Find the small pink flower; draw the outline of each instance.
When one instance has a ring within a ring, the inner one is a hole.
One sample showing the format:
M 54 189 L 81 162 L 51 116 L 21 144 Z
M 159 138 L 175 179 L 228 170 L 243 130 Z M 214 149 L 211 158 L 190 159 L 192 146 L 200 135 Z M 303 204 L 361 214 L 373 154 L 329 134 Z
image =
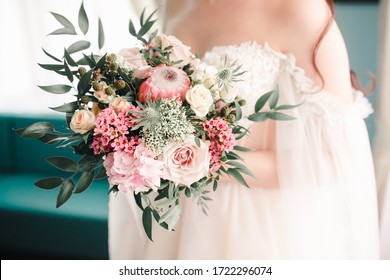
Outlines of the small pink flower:
M 177 98 L 181 101 L 183 101 L 186 93 L 190 86 L 190 80 L 187 75 L 183 70 L 177 68 L 164 65 L 159 65 L 151 70 L 149 73 L 150 77 L 145 81 L 141 84 L 138 95 L 138 100 L 141 102 L 146 103 L 149 95 L 151 100 L 153 101 L 159 98 L 169 99 L 172 98 Z

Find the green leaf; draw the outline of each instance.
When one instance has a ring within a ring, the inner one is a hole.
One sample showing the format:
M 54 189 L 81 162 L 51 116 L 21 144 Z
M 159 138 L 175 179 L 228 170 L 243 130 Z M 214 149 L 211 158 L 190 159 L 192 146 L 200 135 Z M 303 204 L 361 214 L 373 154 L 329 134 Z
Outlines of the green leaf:
M 65 171 L 69 172 L 73 172 L 77 171 L 78 167 L 77 163 L 71 159 L 66 157 L 60 156 L 56 156 L 45 159 L 50 163 L 50 164 L 59 169 Z
M 103 27 L 101 19 L 99 17 L 98 22 L 98 46 L 100 50 L 104 45 L 105 41 L 105 36 Z
M 268 92 L 261 96 L 257 101 L 255 105 L 255 111 L 256 113 L 260 111 L 264 106 L 273 93 L 273 91 L 269 91 L 271 92 Z
M 191 196 L 191 189 L 189 188 L 185 188 L 185 194 L 189 199 Z
M 59 29 L 58 29 L 48 34 L 49 35 L 78 35 L 71 29 L 65 28 L 61 28 Z
M 269 105 L 271 109 L 275 109 L 277 105 L 279 98 L 279 93 L 276 89 L 276 91 L 274 91 L 269 100 Z
M 75 193 L 80 193 L 86 190 L 92 183 L 94 179 L 94 171 L 93 169 L 89 171 L 84 171 L 81 175 L 76 186 Z
M 62 61 L 49 53 L 44 49 L 42 47 L 43 52 L 49 57 L 58 62 L 62 62 Z
M 73 75 L 66 61 L 64 61 L 65 72 L 67 77 L 70 82 L 73 82 Z
M 98 69 L 102 69 L 104 66 L 106 62 L 106 58 L 107 54 L 103 55 L 105 56 L 102 56 L 96 64 L 96 68 Z
M 54 128 L 53 124 L 52 124 L 48 122 L 37 122 L 25 128 L 19 129 L 14 129 L 15 133 L 25 138 L 31 138 L 36 139 L 40 138 L 49 132 L 53 132 Z
M 57 94 L 61 94 L 69 92 L 72 87 L 68 85 L 62 84 L 56 84 L 54 85 L 42 86 L 38 86 L 38 87 L 47 92 Z
M 78 65 L 72 58 L 66 49 L 64 49 L 64 56 L 69 65 L 76 67 L 78 67 Z
M 59 193 L 57 197 L 57 202 L 56 206 L 57 208 L 64 204 L 71 196 L 73 192 L 74 186 L 73 180 L 69 179 L 63 182 Z
M 148 205 L 144 210 L 142 216 L 142 221 L 144 229 L 148 237 L 152 242 L 152 210 Z
M 78 41 L 69 46 L 69 48 L 67 50 L 69 54 L 75 53 L 80 51 L 83 50 L 88 49 L 90 46 L 91 45 L 89 41 L 81 40 L 79 41 Z
M 155 210 L 152 212 L 153 214 L 154 219 L 158 222 L 160 220 L 160 216 L 158 212 Z M 167 230 L 168 230 L 168 226 L 167 223 L 163 222 L 165 223 L 159 223 L 160 226 Z
M 248 148 L 242 146 L 236 145 L 235 147 L 234 145 L 234 150 L 244 152 L 249 152 L 254 151 L 254 149 Z
M 213 187 L 213 191 L 216 191 L 218 186 L 218 180 L 214 180 Z
M 68 103 L 67 103 L 63 105 L 56 107 L 48 107 L 51 109 L 58 112 L 71 113 L 72 113 L 78 109 L 78 102 L 76 101 Z
M 144 206 L 143 208 L 142 202 L 141 193 L 135 194 L 134 192 L 134 198 L 138 207 L 143 211 L 144 211 Z
M 56 144 L 60 141 L 61 135 L 56 133 L 45 133 L 42 137 L 38 138 L 38 140 L 46 144 Z
M 235 101 L 236 115 L 236 120 L 240 120 L 242 117 L 242 111 L 241 107 L 237 101 Z
M 64 69 L 64 67 L 62 63 L 61 65 L 55 64 L 42 64 L 38 63 L 38 65 L 44 69 L 52 71 L 58 71 Z M 61 60 L 60 62 L 62 62 Z
M 92 69 L 91 69 L 87 72 L 81 77 L 79 82 L 77 86 L 78 93 L 78 97 L 80 97 L 84 95 L 91 87 L 90 82 L 92 75 Z
M 228 152 L 226 155 L 227 159 L 232 160 L 243 160 L 242 157 L 241 157 L 235 153 L 231 151 L 232 152 Z
M 231 168 L 227 169 L 227 174 L 231 175 L 237 182 L 246 187 L 249 188 L 249 186 L 243 177 L 240 173 L 240 172 L 235 169 Z
M 144 23 L 144 17 L 146 9 L 147 8 L 144 8 L 140 16 L 140 25 L 141 27 Z
M 84 3 L 82 2 L 79 12 L 78 17 L 78 23 L 81 31 L 85 34 L 88 32 L 89 27 L 89 23 L 88 18 L 86 12 L 84 8 Z
M 87 65 L 92 68 L 96 66 L 96 63 L 91 59 L 92 58 L 88 56 L 83 53 L 83 55 L 84 57 L 77 61 L 77 64 L 82 65 Z
M 73 25 L 68 19 L 61 15 L 53 12 L 51 12 L 51 13 L 64 28 L 63 29 L 69 31 L 69 33 L 64 33 L 67 34 L 75 35 L 77 34 Z M 58 29 L 61 30 L 63 30 L 62 29 Z M 51 35 L 53 33 L 52 31 Z
M 232 161 L 228 161 L 227 164 L 235 167 L 239 169 L 240 171 L 241 172 L 254 178 L 255 178 L 255 177 L 251 171 L 244 165 L 240 162 L 239 161 L 231 160 Z
M 137 34 L 133 23 L 131 19 L 129 22 L 129 32 L 132 36 L 137 37 Z
M 34 183 L 37 187 L 42 189 L 49 190 L 56 188 L 64 182 L 63 178 L 57 177 L 49 177 L 40 180 Z
M 95 178 L 96 180 L 105 178 L 106 176 L 107 178 L 106 169 L 102 166 L 95 176 Z
M 303 104 L 301 102 L 300 104 L 294 105 L 281 105 L 275 108 L 275 110 L 288 110 L 296 108 L 300 106 L 301 105 Z
M 268 116 L 268 113 L 266 112 L 257 112 L 259 113 L 250 114 L 252 115 L 248 116 L 248 119 L 255 122 L 261 122 L 266 120 Z
M 195 142 L 198 147 L 201 147 L 201 145 L 200 141 L 198 137 L 195 137 Z
M 157 20 L 152 20 L 154 21 L 148 21 L 142 26 L 137 35 L 137 38 L 142 38 L 151 28 Z
M 283 113 L 277 112 L 270 112 L 266 114 L 269 119 L 276 120 L 281 120 L 285 121 L 290 120 L 294 120 L 295 118 L 291 116 L 287 115 Z

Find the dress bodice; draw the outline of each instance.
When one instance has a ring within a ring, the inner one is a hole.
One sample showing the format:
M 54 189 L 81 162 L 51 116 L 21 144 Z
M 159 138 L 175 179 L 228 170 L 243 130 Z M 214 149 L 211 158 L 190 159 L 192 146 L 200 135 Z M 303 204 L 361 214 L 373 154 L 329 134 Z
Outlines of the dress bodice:
M 240 97 L 245 99 L 247 104 L 243 109 L 244 116 L 254 112 L 254 105 L 260 96 L 270 91 L 278 89 L 282 75 L 288 76 L 292 84 L 292 89 L 296 98 L 299 103 L 304 103 L 300 109 L 317 115 L 328 116 L 334 118 L 339 118 L 340 116 L 353 111 L 365 118 L 372 112 L 372 108 L 367 99 L 363 96 L 362 92 L 352 89 L 355 101 L 351 104 L 344 104 L 337 96 L 331 95 L 315 86 L 311 79 L 306 76 L 304 71 L 301 67 L 297 66 L 295 56 L 290 53 L 285 53 L 272 49 L 267 43 L 261 45 L 253 41 L 249 41 L 235 45 L 217 46 L 206 52 L 203 58 L 203 62 L 209 65 L 219 65 L 224 57 L 227 57 L 229 61 L 242 65 L 242 68 L 245 72 L 241 81 L 236 84 L 240 93 Z

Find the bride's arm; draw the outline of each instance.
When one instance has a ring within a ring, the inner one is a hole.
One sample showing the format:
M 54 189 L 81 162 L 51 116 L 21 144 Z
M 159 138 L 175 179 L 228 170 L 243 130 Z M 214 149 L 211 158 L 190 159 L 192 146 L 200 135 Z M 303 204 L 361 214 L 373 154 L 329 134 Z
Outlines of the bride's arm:
M 317 72 L 313 65 L 312 47 L 316 44 L 319 35 L 329 20 L 330 14 L 324 0 L 293 0 L 297 3 L 302 3 L 301 7 L 293 6 L 294 10 L 289 11 L 294 15 L 290 17 L 294 22 L 289 25 L 296 29 L 288 32 L 292 37 L 286 36 L 283 45 L 285 51 L 293 53 L 297 59 L 297 64 L 305 70 L 306 74 L 329 94 L 337 97 L 346 103 L 352 102 L 352 96 L 348 56 L 345 44 L 339 28 L 334 20 L 331 21 L 329 30 L 324 36 L 319 46 L 314 60 L 318 70 Z M 244 163 L 252 172 L 256 177 L 256 179 L 246 176 L 245 177 L 249 185 L 255 187 L 274 188 L 278 187 L 278 178 L 276 152 L 272 146 L 264 150 L 256 140 L 261 133 L 262 124 L 255 124 L 252 129 L 249 146 L 256 150 L 253 152 L 239 154 L 244 158 Z

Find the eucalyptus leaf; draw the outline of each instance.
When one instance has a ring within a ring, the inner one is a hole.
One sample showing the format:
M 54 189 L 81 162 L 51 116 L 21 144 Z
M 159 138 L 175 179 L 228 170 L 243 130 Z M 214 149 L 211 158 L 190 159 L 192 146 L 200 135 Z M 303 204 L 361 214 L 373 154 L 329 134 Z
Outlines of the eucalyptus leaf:
M 49 177 L 40 180 L 34 183 L 37 187 L 42 189 L 49 190 L 56 188 L 64 182 L 64 179 L 60 177 Z
M 279 91 L 275 90 L 277 91 L 274 91 L 270 97 L 269 101 L 269 105 L 271 109 L 275 109 L 277 105 L 279 98 Z
M 58 112 L 71 113 L 72 113 L 78 109 L 78 102 L 76 101 L 68 103 L 67 103 L 63 105 L 56 107 L 48 107 L 51 109 Z
M 214 180 L 213 187 L 213 191 L 216 191 L 218 187 L 218 180 Z
M 294 105 L 281 105 L 275 108 L 275 110 L 288 110 L 296 108 L 300 106 L 301 105 L 303 104 L 301 102 L 300 104 Z
M 63 62 L 61 60 L 47 52 L 46 50 L 42 48 L 43 52 L 49 57 L 58 62 Z
M 77 163 L 71 159 L 66 157 L 60 156 L 53 156 L 55 157 L 50 157 L 46 159 L 50 164 L 59 169 L 65 171 L 69 172 L 73 172 L 77 171 L 78 167 Z
M 143 211 L 144 211 L 144 208 L 142 204 L 142 200 L 141 193 L 137 193 L 136 195 L 134 192 L 134 198 L 138 207 Z
M 49 35 L 77 35 L 73 29 L 65 28 L 61 28 L 59 29 L 58 29 L 48 34 Z
M 270 112 L 266 114 L 269 119 L 276 120 L 280 120 L 285 121 L 290 120 L 294 120 L 295 118 L 286 114 L 278 112 Z
M 151 28 L 157 20 L 152 20 L 154 21 L 148 21 L 142 26 L 137 35 L 137 38 L 142 38 Z
M 68 19 L 61 15 L 53 12 L 51 12 L 51 13 L 64 28 L 64 29 L 69 30 L 70 33 L 69 34 L 75 35 L 77 34 L 73 25 Z
M 83 65 L 87 65 L 92 68 L 96 66 L 96 63 L 91 59 L 92 58 L 88 56 L 83 53 L 83 58 L 82 58 L 76 62 L 78 63 L 76 64 Z
M 235 103 L 236 113 L 236 120 L 240 120 L 242 117 L 242 111 L 241 107 L 237 101 L 233 102 Z
M 98 45 L 99 49 L 102 49 L 103 45 L 104 47 L 105 40 L 105 36 L 103 27 L 101 19 L 99 17 L 98 22 Z
M 86 12 L 84 8 L 84 3 L 82 2 L 79 12 L 78 17 L 78 23 L 81 31 L 85 34 L 88 32 L 89 26 L 89 21 Z
M 98 69 L 102 69 L 104 66 L 106 62 L 106 58 L 107 54 L 103 55 L 105 56 L 100 57 L 99 61 L 96 63 L 96 68 Z
M 80 177 L 76 186 L 75 193 L 80 193 L 89 188 L 92 183 L 94 179 L 94 170 L 92 169 L 93 170 L 85 171 L 83 172 Z
M 255 122 L 261 122 L 266 120 L 268 116 L 268 112 L 257 112 L 259 113 L 255 113 L 248 116 L 248 119 Z
M 79 65 L 75 62 L 66 49 L 64 49 L 64 56 L 69 65 L 76 67 Z
M 42 64 L 38 63 L 38 65 L 44 69 L 52 71 L 58 71 L 64 69 L 64 65 L 63 64 L 57 65 L 59 64 Z M 62 62 L 61 60 L 60 62 Z
M 132 36 L 137 37 L 137 34 L 133 23 L 131 19 L 129 22 L 129 32 Z
M 43 136 L 38 139 L 40 141 L 46 144 L 56 144 L 60 141 L 61 135 L 60 135 L 56 133 L 45 133 Z
M 38 86 L 38 87 L 47 92 L 57 94 L 61 94 L 66 93 L 70 91 L 72 87 L 68 85 L 62 84 L 57 84 L 53 85 L 43 86 Z
M 261 96 L 257 101 L 255 105 L 255 111 L 256 113 L 260 111 L 264 106 L 267 102 L 273 93 L 275 91 L 272 91 L 268 92 Z
M 253 149 L 237 145 L 235 147 L 234 145 L 234 150 L 244 152 L 250 152 L 255 150 Z
M 14 131 L 19 135 L 25 138 L 31 138 L 36 139 L 40 138 L 49 132 L 53 132 L 54 130 L 54 125 L 48 122 L 37 122 L 25 128 L 19 129 L 15 129 Z
M 92 75 L 92 69 L 91 69 L 87 72 L 81 77 L 79 82 L 77 86 L 78 93 L 78 97 L 80 97 L 84 95 L 91 87 L 90 82 Z
M 79 41 L 78 41 L 69 46 L 67 50 L 69 54 L 75 53 L 80 51 L 83 50 L 88 49 L 90 46 L 91 45 L 89 41 L 81 40 Z
M 148 205 L 144 210 L 142 216 L 142 221 L 144 229 L 148 237 L 152 242 L 152 210 Z
M 57 202 L 56 206 L 57 208 L 64 204 L 71 196 L 73 192 L 74 188 L 74 184 L 72 180 L 70 178 L 62 183 L 60 191 L 57 197 Z
M 251 171 L 244 165 L 241 162 L 233 160 L 232 161 L 228 161 L 227 164 L 228 164 L 235 167 L 239 169 L 240 171 L 241 172 L 254 178 L 255 178 L 255 177 Z
M 66 61 L 64 61 L 65 72 L 67 77 L 70 82 L 73 82 L 73 74 L 70 69 Z
M 243 177 L 240 173 L 240 172 L 235 169 L 231 168 L 230 168 L 228 169 L 227 169 L 226 173 L 232 176 L 237 182 L 246 187 L 249 188 L 249 186 Z

